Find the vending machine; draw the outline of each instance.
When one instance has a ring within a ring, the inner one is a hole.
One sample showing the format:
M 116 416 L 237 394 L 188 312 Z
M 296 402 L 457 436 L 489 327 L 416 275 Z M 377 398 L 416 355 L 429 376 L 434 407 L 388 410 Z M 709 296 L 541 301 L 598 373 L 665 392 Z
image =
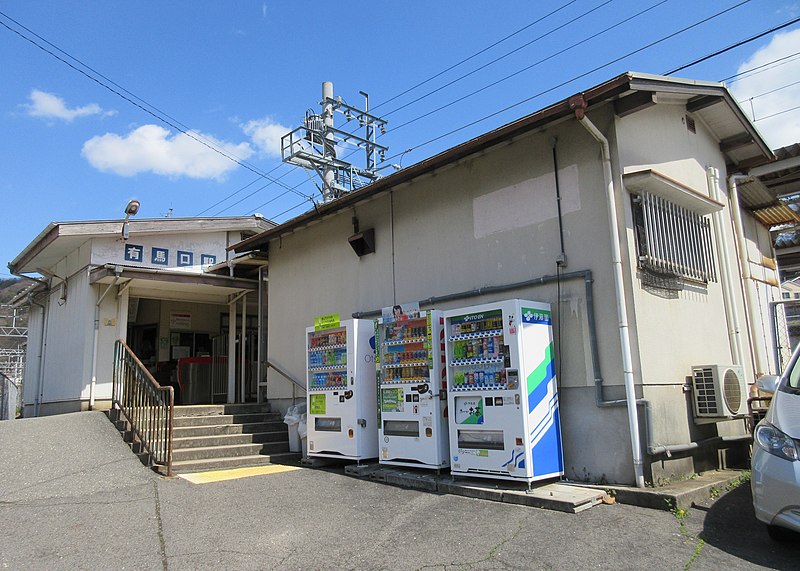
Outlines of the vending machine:
M 341 322 L 337 321 L 326 328 L 312 327 L 306 329 L 307 379 L 307 400 L 308 425 L 307 440 L 308 456 L 346 459 L 358 461 L 378 457 L 377 397 L 375 372 L 374 325 L 373 320 L 350 320 Z
M 563 475 L 563 463 L 550 304 L 520 300 L 508 300 L 444 312 L 445 322 L 451 466 L 451 474 L 458 475 L 504 479 L 531 482 Z
M 445 364 L 443 318 L 441 311 L 418 311 L 398 316 L 385 316 L 376 321 L 376 345 L 378 349 L 378 362 L 377 373 L 379 396 L 379 464 L 413 466 L 437 470 L 449 466 L 448 425 L 444 412 L 446 404 L 446 368 Z

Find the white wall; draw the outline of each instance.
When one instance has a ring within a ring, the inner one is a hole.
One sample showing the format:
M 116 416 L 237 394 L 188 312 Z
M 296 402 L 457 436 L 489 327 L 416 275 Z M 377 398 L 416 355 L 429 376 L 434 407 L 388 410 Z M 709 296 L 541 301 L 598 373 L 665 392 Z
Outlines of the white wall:
M 91 263 L 95 265 L 111 264 L 116 263 L 158 269 L 169 268 L 173 270 L 197 273 L 202 272 L 201 255 L 214 255 L 215 264 L 226 260 L 227 253 L 225 248 L 228 244 L 228 232 L 212 232 L 211 233 L 159 234 L 132 234 L 126 242 L 117 237 L 95 238 L 92 243 Z M 125 248 L 132 245 L 142 247 L 143 259 L 139 262 L 125 259 Z M 166 264 L 152 264 L 153 247 L 168 250 Z M 192 264 L 188 266 L 178 266 L 178 252 L 188 252 L 192 254 Z
M 93 322 L 93 313 L 95 297 L 88 284 L 88 276 L 85 270 L 69 279 L 66 300 L 60 300 L 61 288 L 56 288 L 47 295 L 48 316 L 46 355 L 43 374 L 43 403 L 57 402 L 75 399 L 77 395 L 87 398 L 90 383 Z
M 28 320 L 28 332 L 25 365 L 23 395 L 24 416 L 28 417 L 33 416 L 33 407 L 37 396 L 42 348 L 42 339 L 44 323 L 44 317 L 46 310 L 33 303 L 30 308 Z

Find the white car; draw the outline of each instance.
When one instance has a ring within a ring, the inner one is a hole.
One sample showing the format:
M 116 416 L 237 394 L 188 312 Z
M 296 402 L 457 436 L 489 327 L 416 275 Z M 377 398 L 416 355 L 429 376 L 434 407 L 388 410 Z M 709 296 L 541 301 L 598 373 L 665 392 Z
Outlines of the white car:
M 800 347 L 798 347 L 782 377 L 768 376 L 758 379 L 757 385 L 761 390 L 774 394 L 766 416 L 755 428 L 753 452 L 751 463 L 752 470 L 751 487 L 756 518 L 766 524 L 770 537 L 776 540 L 797 540 L 800 529 Z

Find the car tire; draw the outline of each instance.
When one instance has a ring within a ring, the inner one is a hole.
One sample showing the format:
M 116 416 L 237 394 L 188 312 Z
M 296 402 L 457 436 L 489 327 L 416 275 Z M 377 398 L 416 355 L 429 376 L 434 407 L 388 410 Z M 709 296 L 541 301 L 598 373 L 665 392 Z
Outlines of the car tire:
M 782 542 L 786 542 L 797 538 L 797 534 L 796 534 L 791 530 L 783 527 L 766 524 L 767 531 L 771 539 L 775 541 Z

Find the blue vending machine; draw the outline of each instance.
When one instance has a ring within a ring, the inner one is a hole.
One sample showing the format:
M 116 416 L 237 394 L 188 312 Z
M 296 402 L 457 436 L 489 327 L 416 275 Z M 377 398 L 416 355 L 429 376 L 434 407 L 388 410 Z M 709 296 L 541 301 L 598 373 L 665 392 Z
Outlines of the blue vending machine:
M 562 476 L 564 472 L 550 304 L 514 299 L 443 312 L 445 321 L 451 473 L 455 475 L 523 481 L 528 483 Z

